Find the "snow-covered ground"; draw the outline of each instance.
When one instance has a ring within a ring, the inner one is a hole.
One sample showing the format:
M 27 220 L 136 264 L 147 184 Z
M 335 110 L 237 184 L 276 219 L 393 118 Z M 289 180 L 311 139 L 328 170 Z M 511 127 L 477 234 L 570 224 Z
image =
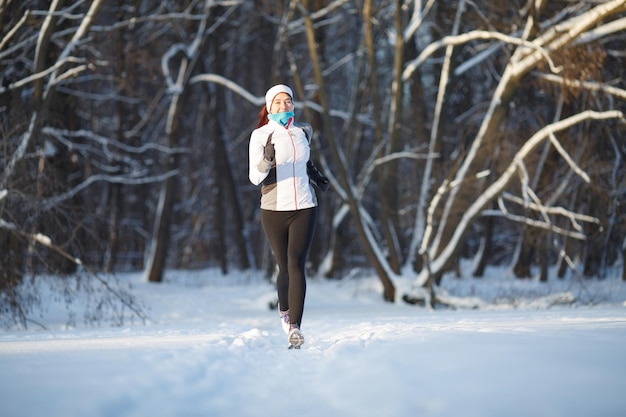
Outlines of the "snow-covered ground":
M 142 284 L 139 274 L 123 275 L 121 279 L 133 282 L 135 293 L 147 308 L 150 323 L 110 327 L 64 326 L 64 307 L 49 301 L 45 315 L 37 319 L 50 329 L 0 331 L 0 417 L 126 417 L 201 417 L 355 416 L 426 417 L 431 416 L 626 417 L 626 285 L 616 277 L 602 280 L 554 280 L 546 284 L 516 280 L 499 271 L 481 280 L 445 278 L 444 283 L 451 297 L 460 296 L 482 307 L 478 309 L 431 309 L 382 302 L 381 290 L 375 278 L 354 278 L 341 281 L 309 280 L 303 330 L 307 341 L 300 351 L 289 350 L 276 313 L 267 307 L 275 296 L 273 287 L 256 274 L 240 273 L 222 276 L 212 271 L 171 271 L 165 284 Z

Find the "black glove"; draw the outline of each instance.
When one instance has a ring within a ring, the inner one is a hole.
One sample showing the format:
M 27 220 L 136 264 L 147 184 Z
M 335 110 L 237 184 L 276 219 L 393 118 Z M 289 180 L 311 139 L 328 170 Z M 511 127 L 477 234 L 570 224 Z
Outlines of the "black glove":
M 324 192 L 329 189 L 329 181 L 317 168 L 310 159 L 307 163 L 307 173 L 311 181 L 313 181 L 314 185 L 322 191 Z
M 275 150 L 274 145 L 271 141 L 273 133 L 273 132 L 269 134 L 266 144 L 264 148 L 264 158 L 266 161 L 273 162 L 275 158 Z

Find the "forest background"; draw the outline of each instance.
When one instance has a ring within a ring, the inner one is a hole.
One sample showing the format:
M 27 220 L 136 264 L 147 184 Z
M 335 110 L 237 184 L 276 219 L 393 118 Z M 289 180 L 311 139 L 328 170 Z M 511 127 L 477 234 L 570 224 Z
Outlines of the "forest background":
M 465 0 L 207 1 L 0 0 L 0 299 L 3 318 L 23 326 L 40 296 L 33 275 L 52 274 L 73 277 L 72 284 L 104 289 L 94 315 L 116 302 L 134 310 L 132 296 L 102 278 L 99 273 L 144 270 L 147 281 L 161 282 L 165 269 L 221 268 L 225 275 L 231 270 L 264 269 L 270 275 L 275 267 L 259 223 L 259 190 L 248 182 L 248 140 L 269 85 L 286 82 L 295 92 L 296 118 L 313 124 L 312 156 L 331 181 L 331 191 L 321 194 L 317 230 L 308 265 L 310 274 L 337 279 L 369 269 L 381 280 L 384 300 L 436 305 L 443 274 L 457 270 L 461 258 L 473 259 L 471 275 L 479 278 L 489 265 L 509 265 L 517 278 L 557 279 L 569 273 L 590 279 L 602 279 L 608 269 L 621 264 L 623 281 L 626 249 L 626 126 L 623 112 L 626 104 L 626 1 L 530 0 Z M 400 294 L 394 285 L 399 276 L 414 276 L 414 291 Z

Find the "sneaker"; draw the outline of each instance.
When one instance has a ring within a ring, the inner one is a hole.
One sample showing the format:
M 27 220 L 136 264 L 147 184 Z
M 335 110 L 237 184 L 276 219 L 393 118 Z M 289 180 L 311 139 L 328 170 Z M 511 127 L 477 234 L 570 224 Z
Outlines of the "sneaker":
M 297 324 L 294 324 L 290 326 L 288 337 L 289 348 L 299 349 L 302 344 L 304 344 L 304 338 Z
M 286 334 L 289 334 L 290 327 L 290 323 L 289 310 L 283 311 L 280 310 L 280 306 L 279 304 L 278 309 L 281 321 L 281 324 L 283 329 Z

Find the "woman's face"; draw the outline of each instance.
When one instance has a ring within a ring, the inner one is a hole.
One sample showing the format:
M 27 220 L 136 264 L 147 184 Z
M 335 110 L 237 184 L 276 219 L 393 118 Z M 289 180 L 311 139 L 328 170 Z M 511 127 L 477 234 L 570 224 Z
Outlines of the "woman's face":
M 277 94 L 274 98 L 270 107 L 270 113 L 274 114 L 277 113 L 292 111 L 293 107 L 293 103 L 291 97 L 286 93 L 282 92 Z

